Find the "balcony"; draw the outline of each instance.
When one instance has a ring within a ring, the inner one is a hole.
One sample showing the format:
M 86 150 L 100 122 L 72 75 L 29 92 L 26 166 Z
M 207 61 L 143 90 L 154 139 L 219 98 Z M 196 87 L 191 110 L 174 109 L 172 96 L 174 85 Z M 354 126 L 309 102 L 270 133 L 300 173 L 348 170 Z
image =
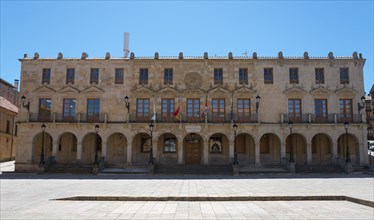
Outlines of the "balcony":
M 32 122 L 52 122 L 53 120 L 52 114 L 48 114 L 44 113 L 45 114 L 37 113 L 30 113 L 29 116 L 29 121 Z
M 363 116 L 359 114 L 354 114 L 350 117 L 344 117 L 344 115 L 337 114 L 335 113 L 331 113 L 324 117 L 313 114 L 310 114 L 306 113 L 308 114 L 303 114 L 302 113 L 300 117 L 291 117 L 290 118 L 288 114 L 281 114 L 281 123 L 287 123 L 291 120 L 294 123 L 313 123 L 317 124 L 330 123 L 343 123 L 346 121 L 350 123 L 362 123 L 363 121 Z
M 105 113 L 88 114 L 86 113 L 80 113 L 80 122 L 93 123 L 103 123 L 105 120 Z

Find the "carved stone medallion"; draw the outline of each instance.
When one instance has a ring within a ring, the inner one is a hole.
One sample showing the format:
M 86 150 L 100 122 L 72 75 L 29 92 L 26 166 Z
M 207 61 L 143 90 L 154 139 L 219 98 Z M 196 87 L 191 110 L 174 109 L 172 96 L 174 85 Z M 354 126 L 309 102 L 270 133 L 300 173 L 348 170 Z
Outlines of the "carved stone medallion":
M 202 76 L 199 74 L 195 72 L 190 72 L 185 75 L 185 79 L 184 80 L 185 84 L 188 89 L 193 89 L 191 90 L 199 89 L 201 87 L 202 81 Z

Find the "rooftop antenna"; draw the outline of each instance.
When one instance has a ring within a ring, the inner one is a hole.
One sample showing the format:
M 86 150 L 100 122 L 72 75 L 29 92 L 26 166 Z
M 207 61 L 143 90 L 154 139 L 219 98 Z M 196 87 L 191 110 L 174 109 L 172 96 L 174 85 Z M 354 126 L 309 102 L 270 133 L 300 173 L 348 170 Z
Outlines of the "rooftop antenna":
M 124 54 L 124 58 L 127 58 L 128 56 L 129 51 L 130 53 L 129 48 L 129 34 L 128 32 L 124 32 L 124 50 L 123 48 Z

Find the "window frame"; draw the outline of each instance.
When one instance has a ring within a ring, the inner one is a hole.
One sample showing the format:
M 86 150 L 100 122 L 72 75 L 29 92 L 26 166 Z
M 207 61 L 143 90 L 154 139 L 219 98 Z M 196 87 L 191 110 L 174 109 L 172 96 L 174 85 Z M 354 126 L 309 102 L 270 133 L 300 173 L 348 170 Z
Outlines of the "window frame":
M 225 103 L 225 99 L 223 98 L 212 98 L 212 114 L 211 112 L 212 121 L 224 121 L 225 119 L 225 107 L 226 109 Z
M 324 72 L 324 68 L 315 68 L 315 83 L 318 84 L 324 84 L 325 82 Z
M 273 72 L 273 68 L 271 67 L 268 67 L 264 68 L 264 84 L 272 84 L 274 83 Z
M 248 84 L 248 68 L 239 68 L 239 84 Z
M 43 68 L 42 73 L 42 84 L 50 84 L 51 70 L 50 68 Z
M 251 105 L 250 98 L 238 98 L 237 101 L 237 120 L 243 122 L 245 122 L 250 121 L 251 115 Z M 248 108 L 245 108 L 246 104 L 248 104 Z M 240 103 L 241 102 L 243 103 Z
M 52 112 L 52 103 L 51 98 L 39 98 L 38 115 L 38 121 L 50 121 Z M 49 99 L 50 105 L 50 106 L 47 105 L 48 101 Z M 46 109 L 43 109 L 42 106 L 46 106 Z M 49 110 L 48 112 L 48 108 L 49 106 Z
M 220 84 L 221 86 L 223 83 L 223 68 L 214 68 L 214 84 L 216 85 Z
M 90 84 L 98 84 L 99 80 L 99 72 L 100 72 L 99 68 L 91 68 L 90 75 Z
M 115 78 L 114 83 L 117 84 L 124 84 L 124 68 L 115 68 Z
M 162 121 L 175 121 L 175 118 L 173 114 L 175 111 L 175 99 L 173 98 L 162 98 L 161 103 L 161 117 Z
M 76 99 L 72 98 L 64 98 L 63 101 L 63 120 L 66 121 L 74 121 L 76 116 Z M 71 103 L 74 103 L 74 108 L 68 107 L 70 108 L 66 108 L 67 105 L 71 106 Z M 68 110 L 68 115 L 65 115 L 66 110 Z M 69 103 L 65 102 L 68 101 L 69 101 Z
M 289 120 L 290 120 L 294 122 L 298 122 L 302 121 L 302 100 L 300 99 L 288 99 L 288 112 Z M 299 105 L 299 108 L 297 108 L 297 101 Z M 290 102 L 292 103 L 290 106 Z M 299 110 L 299 112 L 296 111 Z M 291 107 L 293 108 L 290 108 Z M 293 111 L 290 111 L 291 110 Z
M 140 68 L 139 71 L 139 83 L 140 85 L 143 84 L 147 85 L 148 83 L 149 76 L 149 72 L 148 68 Z
M 187 120 L 189 119 L 191 120 L 196 119 L 200 119 L 200 98 L 187 98 L 186 105 L 187 105 L 186 112 Z
M 349 68 L 347 67 L 343 67 L 339 69 L 340 75 L 340 84 L 349 84 Z
M 136 117 L 138 121 L 150 121 L 150 99 L 148 98 L 138 98 L 136 102 Z M 141 106 L 141 108 L 138 107 Z M 148 106 L 147 108 L 145 107 Z
M 353 104 L 352 99 L 339 99 L 339 118 L 342 123 L 344 121 L 351 122 L 353 121 Z M 347 110 L 349 110 L 348 114 L 347 111 Z M 349 106 L 348 104 L 349 101 Z M 346 107 L 348 106 L 349 108 Z M 342 104 L 343 102 L 343 106 Z
M 66 84 L 74 84 L 75 78 L 75 68 L 67 68 L 66 77 Z
M 290 68 L 289 69 L 289 82 L 292 84 L 298 84 L 299 82 L 299 75 L 298 68 L 296 67 L 292 67 Z
M 100 117 L 101 100 L 98 98 L 88 98 L 87 101 L 86 116 L 86 120 L 89 121 L 99 121 Z M 92 104 L 92 108 L 90 108 L 90 102 L 94 102 Z M 97 103 L 98 101 L 98 105 L 97 107 Z
M 314 99 L 315 120 L 318 121 L 326 121 L 328 117 L 328 104 L 327 99 Z M 318 103 L 319 102 L 321 103 Z
M 173 84 L 173 69 L 171 68 L 165 68 L 164 71 L 164 83 L 165 85 L 169 84 Z
M 166 153 L 177 153 L 177 141 L 175 137 L 166 137 L 164 138 L 163 147 L 163 152 Z M 170 140 L 174 140 L 175 146 L 174 145 L 174 150 L 172 150 L 169 146 L 169 150 L 166 150 L 166 142 L 169 141 L 170 143 Z

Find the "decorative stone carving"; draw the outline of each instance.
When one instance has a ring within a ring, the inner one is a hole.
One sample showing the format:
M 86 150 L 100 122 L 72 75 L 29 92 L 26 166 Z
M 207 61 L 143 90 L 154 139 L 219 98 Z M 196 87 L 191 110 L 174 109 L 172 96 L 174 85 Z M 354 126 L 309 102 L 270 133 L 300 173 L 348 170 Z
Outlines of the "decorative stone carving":
M 36 52 L 35 51 L 33 59 L 35 60 L 39 59 L 39 54 Z
M 308 51 L 307 53 L 305 50 L 304 55 L 304 59 L 309 59 Z
M 278 59 L 283 59 L 284 58 L 283 55 L 282 51 L 279 51 L 278 54 Z
M 362 59 L 363 59 L 362 53 L 359 53 L 359 58 Z
M 358 55 L 356 51 L 355 52 L 354 51 L 352 55 L 353 59 L 358 59 Z
M 61 60 L 63 58 L 63 54 L 60 52 L 59 51 L 57 58 L 59 60 Z
M 334 59 L 333 52 L 329 52 L 328 55 L 329 60 L 330 59 Z
M 253 56 L 252 54 L 253 58 L 253 59 L 257 59 L 257 52 L 253 52 Z
M 28 58 L 28 54 L 24 54 L 23 58 Z
M 179 59 L 183 59 L 183 53 L 181 51 L 179 54 Z
M 233 55 L 232 52 L 229 52 L 228 55 L 228 59 L 233 59 Z
M 130 55 L 130 59 L 134 59 L 135 57 L 135 56 L 134 52 L 131 52 Z
M 208 59 L 208 52 L 204 52 L 204 59 Z
M 193 90 L 199 89 L 201 87 L 202 83 L 203 80 L 201 75 L 198 73 L 194 72 L 190 72 L 185 75 L 185 77 L 184 81 L 187 88 Z
M 110 59 L 111 56 L 109 52 L 107 52 L 105 56 L 105 58 L 106 60 Z
M 155 52 L 154 59 L 159 59 L 159 53 L 157 52 Z
M 85 52 L 83 52 L 81 58 L 82 59 L 86 59 L 88 56 L 89 55 Z

